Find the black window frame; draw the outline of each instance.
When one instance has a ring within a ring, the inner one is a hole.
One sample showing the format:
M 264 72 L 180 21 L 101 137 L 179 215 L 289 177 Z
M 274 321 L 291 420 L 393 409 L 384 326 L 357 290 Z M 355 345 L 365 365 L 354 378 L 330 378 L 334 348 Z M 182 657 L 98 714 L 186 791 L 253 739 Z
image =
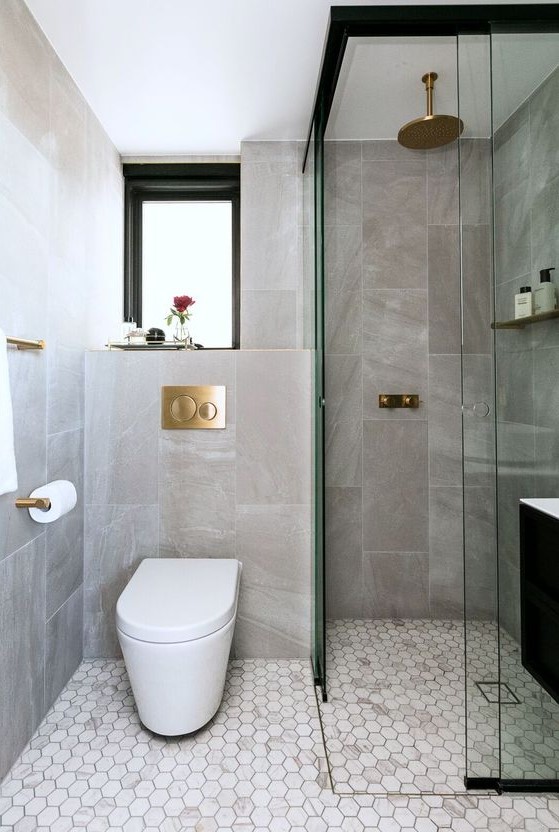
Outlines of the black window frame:
M 151 201 L 230 201 L 232 205 L 232 346 L 219 349 L 240 349 L 240 163 L 158 163 L 143 164 L 129 163 L 123 165 L 125 221 L 124 284 L 124 319 L 131 317 L 140 328 L 142 324 L 142 239 L 143 203 Z

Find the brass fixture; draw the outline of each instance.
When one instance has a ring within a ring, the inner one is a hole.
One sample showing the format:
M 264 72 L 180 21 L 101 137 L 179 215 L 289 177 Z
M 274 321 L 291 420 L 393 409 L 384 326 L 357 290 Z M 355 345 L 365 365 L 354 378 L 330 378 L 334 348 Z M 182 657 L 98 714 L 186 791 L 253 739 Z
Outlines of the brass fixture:
M 427 115 L 413 120 L 403 126 L 398 133 L 398 142 L 405 147 L 412 149 L 433 149 L 447 144 L 457 139 L 463 131 L 464 127 L 462 120 L 455 116 L 447 115 L 433 115 L 433 104 L 434 84 L 439 75 L 435 72 L 428 72 L 422 77 L 422 81 L 425 85 L 427 97 Z
M 379 394 L 379 408 L 405 408 L 414 409 L 418 408 L 421 401 L 418 394 Z
M 203 386 L 163 386 L 161 398 L 161 425 L 163 429 L 224 429 L 226 425 L 226 386 L 205 385 Z
M 16 498 L 15 504 L 17 508 L 36 508 L 47 511 L 51 508 L 51 500 L 47 497 L 30 497 L 28 498 Z
M 45 344 L 44 340 L 32 340 L 24 339 L 13 337 L 7 337 L 7 343 L 11 345 L 15 345 L 20 350 L 42 350 L 45 348 Z

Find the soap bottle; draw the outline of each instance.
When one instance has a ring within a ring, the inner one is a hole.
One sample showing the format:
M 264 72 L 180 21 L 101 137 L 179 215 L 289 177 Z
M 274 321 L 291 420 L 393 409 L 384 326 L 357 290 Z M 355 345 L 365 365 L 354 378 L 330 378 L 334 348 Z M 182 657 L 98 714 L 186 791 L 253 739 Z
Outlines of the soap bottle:
M 515 319 L 525 318 L 531 316 L 533 313 L 533 298 L 532 291 L 530 286 L 524 286 L 520 288 L 519 293 L 515 295 Z
M 556 307 L 556 294 L 555 287 L 551 280 L 551 272 L 555 269 L 552 267 L 540 270 L 540 284 L 535 292 L 534 314 L 540 314 L 553 311 Z

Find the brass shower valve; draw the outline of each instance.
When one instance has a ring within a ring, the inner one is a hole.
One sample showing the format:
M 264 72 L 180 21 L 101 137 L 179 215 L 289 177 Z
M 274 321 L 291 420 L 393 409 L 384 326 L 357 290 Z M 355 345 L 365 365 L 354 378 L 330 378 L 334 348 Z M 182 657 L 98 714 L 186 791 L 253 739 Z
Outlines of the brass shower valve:
M 403 408 L 414 409 L 418 408 L 421 401 L 418 394 L 379 394 L 379 408 Z

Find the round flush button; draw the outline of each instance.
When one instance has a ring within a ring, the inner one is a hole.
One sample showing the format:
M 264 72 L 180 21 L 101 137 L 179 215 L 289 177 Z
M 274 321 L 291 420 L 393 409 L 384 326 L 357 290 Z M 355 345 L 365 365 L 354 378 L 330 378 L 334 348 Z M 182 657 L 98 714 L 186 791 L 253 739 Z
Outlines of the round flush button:
M 205 402 L 199 406 L 199 415 L 203 420 L 210 421 L 216 417 L 217 413 L 217 409 L 213 403 L 209 402 Z
M 194 416 L 196 412 L 196 403 L 193 398 L 187 395 L 179 395 L 172 400 L 170 408 L 171 414 L 176 421 L 183 422 L 190 421 Z

